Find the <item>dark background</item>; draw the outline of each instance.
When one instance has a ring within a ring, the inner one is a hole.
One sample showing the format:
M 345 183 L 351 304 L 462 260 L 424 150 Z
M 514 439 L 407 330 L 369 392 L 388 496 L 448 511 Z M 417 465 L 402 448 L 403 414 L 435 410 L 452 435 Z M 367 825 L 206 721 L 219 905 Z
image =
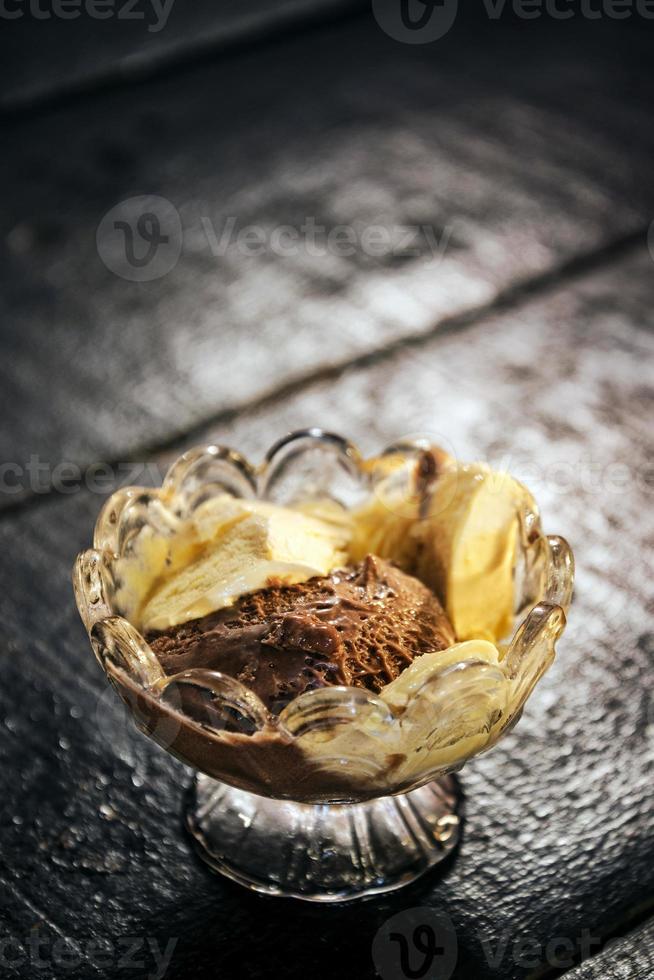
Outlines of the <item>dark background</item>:
M 147 976 L 156 973 L 150 943 L 175 945 L 168 978 L 373 977 L 372 938 L 389 915 L 420 905 L 450 916 L 458 937 L 457 979 L 567 975 L 572 980 L 654 976 L 654 863 L 652 856 L 654 705 L 652 698 L 652 442 L 654 286 L 652 148 L 653 24 L 641 16 L 588 18 L 575 3 L 572 19 L 488 17 L 481 4 L 461 9 L 449 34 L 430 44 L 405 44 L 389 36 L 358 0 L 175 1 L 166 27 L 151 33 L 145 21 L 41 18 L 7 0 L 23 17 L 0 20 L 1 248 L 0 651 L 0 975 L 27 977 Z M 258 458 L 280 434 L 314 423 L 340 431 L 371 452 L 401 435 L 421 433 L 446 440 L 460 456 L 507 465 L 531 484 L 541 504 L 545 529 L 570 538 L 579 566 L 576 597 L 557 662 L 538 688 L 516 732 L 462 773 L 468 815 L 461 850 L 447 866 L 396 895 L 338 909 L 262 899 L 210 874 L 195 858 L 180 825 L 187 771 L 128 727 L 94 660 L 73 603 L 68 573 L 110 488 L 129 479 L 153 481 L 187 445 L 218 439 Z M 95 238 L 103 216 L 122 201 L 143 195 L 164 197 L 178 211 L 183 231 L 177 264 L 153 281 L 128 281 L 108 268 Z M 327 229 L 349 225 L 359 234 L 352 253 L 244 254 L 234 245 L 214 256 L 202 224 L 298 228 L 308 216 Z M 360 242 L 363 230 L 412 228 L 411 244 L 372 255 Z M 138 968 L 126 965 L 127 939 L 137 944 Z

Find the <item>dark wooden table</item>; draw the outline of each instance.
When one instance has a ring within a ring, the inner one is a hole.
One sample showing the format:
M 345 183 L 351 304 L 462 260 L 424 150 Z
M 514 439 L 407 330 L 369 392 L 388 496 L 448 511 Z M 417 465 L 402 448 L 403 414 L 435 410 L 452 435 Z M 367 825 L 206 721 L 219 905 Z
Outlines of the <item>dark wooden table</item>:
M 237 5 L 177 7 L 172 35 L 56 23 L 3 25 L 13 64 L 0 108 L 2 212 L 0 284 L 2 434 L 0 511 L 1 761 L 0 975 L 25 977 L 166 976 L 172 978 L 373 977 L 372 938 L 390 915 L 423 905 L 449 916 L 458 937 L 457 979 L 566 976 L 573 980 L 654 977 L 654 867 L 652 839 L 654 738 L 652 588 L 654 264 L 647 233 L 654 214 L 653 30 L 643 19 L 495 20 L 463 13 L 448 35 L 432 45 L 408 45 L 387 37 L 362 3 L 256 3 L 245 20 Z M 539 687 L 515 733 L 461 774 L 468 808 L 463 845 L 446 867 L 399 894 L 347 907 L 322 908 L 258 897 L 209 873 L 193 855 L 180 823 L 188 771 L 133 731 L 99 672 L 73 604 L 69 572 L 109 489 L 126 480 L 154 481 L 183 447 L 217 439 L 257 457 L 286 430 L 315 424 L 343 432 L 369 452 L 406 433 L 445 439 L 461 458 L 483 458 L 525 477 L 541 502 L 545 529 L 568 536 L 578 557 L 577 595 L 556 664 Z M 179 261 L 153 281 L 126 281 L 106 267 L 95 234 L 106 211 L 137 195 L 159 195 L 176 207 L 183 231 Z M 265 245 L 257 254 L 211 247 L 211 231 L 261 227 Z M 271 236 L 281 226 L 300 228 L 309 218 L 324 229 L 314 249 L 274 249 Z M 352 250 L 326 244 L 327 233 L 340 225 L 354 229 Z M 395 236 L 374 250 L 364 233 L 373 226 Z

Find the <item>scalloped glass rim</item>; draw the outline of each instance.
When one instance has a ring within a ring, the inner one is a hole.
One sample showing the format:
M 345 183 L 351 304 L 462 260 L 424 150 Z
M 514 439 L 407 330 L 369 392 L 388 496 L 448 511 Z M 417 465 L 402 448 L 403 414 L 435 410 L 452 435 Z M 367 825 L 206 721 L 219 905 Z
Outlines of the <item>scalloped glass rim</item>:
M 173 463 L 160 488 L 127 487 L 114 493 L 104 505 L 96 524 L 92 548 L 78 556 L 73 576 L 77 604 L 94 651 L 109 679 L 121 690 L 120 677 L 128 678 L 150 704 L 151 712 L 164 711 L 217 745 L 248 739 L 274 736 L 299 747 L 319 773 L 348 770 L 372 791 L 362 790 L 360 797 L 402 792 L 427 782 L 439 774 L 460 768 L 467 759 L 486 750 L 515 725 L 533 688 L 554 659 L 556 642 L 564 630 L 573 587 L 574 567 L 572 552 L 563 538 L 542 534 L 538 513 L 532 509 L 519 515 L 528 549 L 542 564 L 541 595 L 522 612 L 499 666 L 470 658 L 444 668 L 436 666 L 400 710 L 364 689 L 343 687 L 312 690 L 294 699 L 278 717 L 272 717 L 257 696 L 238 681 L 214 671 L 192 670 L 168 678 L 142 635 L 112 608 L 113 564 L 127 552 L 133 539 L 146 524 L 164 533 L 174 533 L 175 522 L 188 516 L 211 495 L 225 492 L 244 497 L 260 496 L 287 502 L 285 486 L 301 485 L 322 496 L 329 494 L 348 506 L 348 498 L 371 492 L 373 461 L 365 459 L 356 446 L 337 434 L 311 429 L 290 434 L 274 444 L 258 467 L 241 454 L 225 446 L 203 446 L 188 450 Z M 150 724 L 140 726 L 173 753 L 212 776 L 239 784 L 223 772 L 185 756 L 169 733 L 162 740 Z M 193 694 L 222 707 L 209 717 L 197 718 L 182 709 L 181 698 Z M 382 784 L 380 758 L 406 758 Z M 248 725 L 247 736 L 235 729 L 221 728 L 216 719 L 230 716 Z M 378 458 L 400 451 L 420 453 L 422 443 L 390 445 Z M 450 731 L 439 733 L 434 726 L 428 723 L 437 716 L 450 718 Z M 261 793 L 259 782 L 244 780 L 239 785 Z M 293 793 L 274 789 L 268 794 L 291 798 Z M 343 798 L 356 798 L 351 788 Z M 466 729 L 466 717 L 474 720 Z

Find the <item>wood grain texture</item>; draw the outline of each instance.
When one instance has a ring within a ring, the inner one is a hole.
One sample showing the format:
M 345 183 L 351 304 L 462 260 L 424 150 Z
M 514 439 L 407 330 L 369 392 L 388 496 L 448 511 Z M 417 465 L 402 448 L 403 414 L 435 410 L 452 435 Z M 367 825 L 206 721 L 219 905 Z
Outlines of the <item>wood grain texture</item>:
M 55 5 L 43 3 L 39 9 L 43 16 L 34 16 L 29 5 L 7 5 L 8 13 L 19 12 L 21 16 L 9 18 L 3 16 L 2 60 L 0 64 L 0 112 L 14 113 L 49 104 L 68 96 L 138 79 L 249 41 L 254 42 L 271 34 L 361 6 L 360 0 L 251 0 L 245 5 L 237 0 L 223 0 L 218 4 L 206 1 L 153 3 L 149 0 L 119 1 L 98 6 L 101 16 L 94 16 L 93 4 L 72 4 L 67 17 L 55 16 Z
M 570 973 L 569 980 L 643 980 L 654 975 L 654 924 L 651 921 L 628 935 L 612 942 L 598 955 Z
M 123 458 L 181 435 L 216 414 L 249 403 L 289 382 L 434 328 L 446 318 L 484 307 L 522 280 L 548 275 L 562 263 L 643 230 L 654 212 L 651 166 L 649 35 L 621 23 L 551 24 L 538 33 L 519 28 L 455 31 L 436 45 L 420 48 L 395 43 L 367 18 L 305 38 L 300 36 L 123 91 L 110 92 L 7 127 L 0 176 L 7 193 L 1 227 L 0 306 L 4 357 L 0 363 L 0 402 L 3 418 L 0 458 L 21 463 L 33 453 L 48 463 Z M 118 201 L 140 194 L 161 194 L 178 208 L 184 229 L 182 255 L 171 273 L 153 282 L 126 282 L 105 268 L 94 246 L 98 222 Z M 256 224 L 268 235 L 285 224 L 298 228 L 309 217 L 328 230 L 351 224 L 358 237 L 353 255 L 274 254 L 243 255 L 233 246 L 214 257 L 201 219 L 209 219 L 218 237 L 233 217 L 237 229 Z M 372 256 L 359 237 L 373 225 L 404 237 L 381 256 Z
M 545 529 L 568 535 L 580 566 L 576 597 L 556 664 L 542 681 L 515 733 L 461 774 L 468 810 L 463 845 L 451 864 L 406 891 L 349 908 L 317 908 L 259 898 L 210 874 L 195 860 L 179 825 L 186 770 L 131 730 L 102 679 L 74 609 L 67 573 L 77 550 L 87 544 L 101 499 L 89 493 L 53 498 L 0 522 L 0 615 L 3 625 L 3 684 L 0 690 L 0 822 L 3 828 L 2 872 L 8 935 L 25 944 L 32 926 L 39 924 L 46 954 L 57 938 L 70 937 L 85 959 L 65 976 L 131 975 L 116 966 L 119 938 L 131 937 L 163 946 L 177 939 L 168 978 L 319 977 L 373 978 L 371 944 L 378 927 L 395 911 L 426 904 L 451 916 L 460 942 L 456 978 L 520 980 L 530 974 L 515 943 L 527 941 L 546 965 L 548 944 L 555 940 L 582 947 L 586 930 L 602 938 L 651 900 L 654 889 L 652 853 L 652 588 L 647 555 L 653 543 L 650 409 L 654 392 L 644 366 L 653 354 L 654 267 L 645 249 L 548 297 L 454 333 L 445 333 L 254 412 L 207 434 L 258 455 L 284 430 L 312 423 L 339 429 L 370 450 L 399 435 L 419 432 L 445 438 L 461 458 L 480 456 L 526 477 L 541 501 Z M 89 964 L 88 944 L 99 939 L 113 946 L 112 968 L 104 971 Z M 148 946 L 141 957 L 152 968 Z

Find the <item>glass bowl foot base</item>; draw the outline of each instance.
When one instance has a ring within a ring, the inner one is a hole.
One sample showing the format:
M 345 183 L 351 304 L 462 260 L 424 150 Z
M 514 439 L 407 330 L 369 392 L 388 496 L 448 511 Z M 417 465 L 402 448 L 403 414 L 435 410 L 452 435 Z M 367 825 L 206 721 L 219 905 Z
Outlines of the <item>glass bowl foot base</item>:
M 451 853 L 460 837 L 459 796 L 456 780 L 447 775 L 409 793 L 356 804 L 328 804 L 312 805 L 264 798 L 197 774 L 192 789 L 186 817 L 187 825 L 202 859 L 214 870 L 251 889 L 268 895 L 291 897 L 318 902 L 337 902 L 397 889 L 416 879 Z

